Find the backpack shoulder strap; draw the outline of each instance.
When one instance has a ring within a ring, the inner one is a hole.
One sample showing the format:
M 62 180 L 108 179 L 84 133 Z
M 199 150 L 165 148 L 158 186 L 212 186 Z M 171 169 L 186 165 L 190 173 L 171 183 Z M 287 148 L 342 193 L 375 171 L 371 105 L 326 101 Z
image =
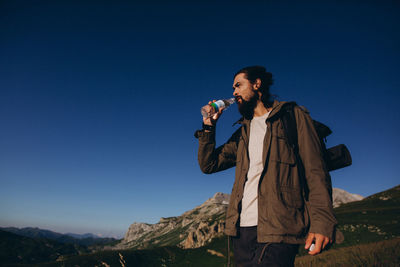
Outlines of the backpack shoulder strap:
M 298 139 L 297 128 L 296 119 L 294 113 L 294 108 L 296 105 L 296 103 L 290 103 L 285 106 L 281 112 L 282 112 L 281 117 L 281 119 L 288 143 L 291 148 L 293 148 L 296 153 L 298 152 Z

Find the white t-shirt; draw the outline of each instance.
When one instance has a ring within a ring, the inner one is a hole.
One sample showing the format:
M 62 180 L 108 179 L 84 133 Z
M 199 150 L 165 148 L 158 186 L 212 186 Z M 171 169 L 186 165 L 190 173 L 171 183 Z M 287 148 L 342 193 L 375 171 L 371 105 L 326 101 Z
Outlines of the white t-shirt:
M 253 117 L 250 124 L 250 133 L 248 149 L 249 153 L 249 169 L 247 175 L 247 180 L 245 184 L 242 202 L 242 207 L 240 219 L 240 226 L 244 227 L 255 226 L 258 224 L 258 186 L 260 177 L 264 167 L 264 163 L 262 160 L 264 139 L 267 127 L 266 120 L 270 112 L 267 113 L 259 117 Z

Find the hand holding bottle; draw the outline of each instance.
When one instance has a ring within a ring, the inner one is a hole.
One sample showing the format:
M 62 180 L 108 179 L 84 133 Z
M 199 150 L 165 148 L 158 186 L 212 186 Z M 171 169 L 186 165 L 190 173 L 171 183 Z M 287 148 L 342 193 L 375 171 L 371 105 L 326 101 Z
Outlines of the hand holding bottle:
M 217 121 L 221 115 L 223 111 L 223 109 L 219 109 L 218 112 L 212 114 L 214 115 L 206 117 L 204 115 L 205 113 L 203 112 L 212 113 L 212 108 L 213 110 L 212 104 L 216 102 L 216 100 L 212 100 L 214 101 L 209 101 L 208 105 L 204 106 L 202 109 L 203 119 L 203 123 L 206 125 L 215 125 Z
M 216 100 L 211 101 L 206 105 L 202 107 L 201 112 L 203 119 L 204 124 L 209 125 L 215 125 L 216 122 L 222 113 L 222 111 L 228 108 L 231 104 L 235 103 L 235 98 L 231 98 L 229 99 L 225 99 L 216 101 Z

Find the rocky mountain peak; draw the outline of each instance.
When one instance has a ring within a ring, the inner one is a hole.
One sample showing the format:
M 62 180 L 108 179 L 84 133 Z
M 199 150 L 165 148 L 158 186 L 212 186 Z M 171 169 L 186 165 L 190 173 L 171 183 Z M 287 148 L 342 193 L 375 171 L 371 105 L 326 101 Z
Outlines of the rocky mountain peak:
M 225 193 L 217 192 L 213 197 L 204 202 L 201 206 L 205 205 L 216 204 L 228 205 L 229 203 L 230 195 Z
M 332 196 L 333 200 L 333 208 L 338 207 L 342 204 L 355 201 L 359 201 L 363 199 L 364 199 L 364 197 L 360 195 L 350 193 L 342 189 L 337 188 L 333 188 Z

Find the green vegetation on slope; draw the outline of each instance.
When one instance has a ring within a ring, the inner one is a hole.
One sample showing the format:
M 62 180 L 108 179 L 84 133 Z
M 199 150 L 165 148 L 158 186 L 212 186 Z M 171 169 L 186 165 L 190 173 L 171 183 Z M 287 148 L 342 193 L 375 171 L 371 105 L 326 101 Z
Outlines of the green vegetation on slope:
M 106 265 L 113 266 L 157 267 L 164 266 L 183 267 L 198 266 L 217 267 L 226 265 L 227 260 L 224 251 L 215 251 L 225 255 L 221 256 L 213 255 L 209 252 L 214 248 L 218 248 L 226 245 L 226 238 L 218 238 L 212 242 L 212 246 L 207 246 L 195 249 L 186 249 L 186 250 L 176 247 L 162 247 L 151 249 L 137 250 L 104 251 L 91 254 L 67 257 L 62 261 L 50 263 L 45 263 L 37 265 L 38 266 L 54 267 L 57 266 L 108 266 Z
M 83 251 L 88 251 L 84 248 L 77 245 L 65 244 L 51 240 L 45 239 L 33 239 L 28 237 L 20 236 L 15 234 L 0 230 L 0 263 L 4 265 L 12 263 L 37 263 L 51 260 L 55 260 L 61 255 L 76 255 Z
M 316 256 L 305 256 L 296 258 L 295 267 L 310 267 L 314 266 L 335 267 L 368 267 L 372 266 L 377 267 L 381 266 L 390 267 L 400 266 L 400 238 L 395 238 L 395 239 L 360 245 L 337 249 L 328 251 Z
M 335 209 L 335 213 L 339 224 L 338 228 L 342 231 L 345 237 L 344 243 L 340 245 L 341 247 L 390 239 L 400 236 L 400 186 L 396 186 L 396 187 L 380 193 L 371 196 L 361 201 L 354 202 L 345 204 Z
M 185 267 L 222 267 L 227 265 L 226 250 L 227 238 L 218 238 L 208 246 L 196 249 L 185 250 L 175 247 L 163 247 L 150 250 L 105 251 L 89 255 L 73 256 L 63 261 L 37 265 L 42 267 L 69 266 L 121 266 L 150 267 L 154 266 Z M 363 267 L 376 266 L 400 266 L 400 238 L 395 239 L 330 250 L 316 256 L 308 256 L 296 257 L 295 267 L 312 266 L 334 266 L 338 267 L 355 266 Z M 222 253 L 222 257 L 218 256 L 212 255 L 210 250 Z M 226 247 L 221 252 L 217 249 L 222 247 Z

